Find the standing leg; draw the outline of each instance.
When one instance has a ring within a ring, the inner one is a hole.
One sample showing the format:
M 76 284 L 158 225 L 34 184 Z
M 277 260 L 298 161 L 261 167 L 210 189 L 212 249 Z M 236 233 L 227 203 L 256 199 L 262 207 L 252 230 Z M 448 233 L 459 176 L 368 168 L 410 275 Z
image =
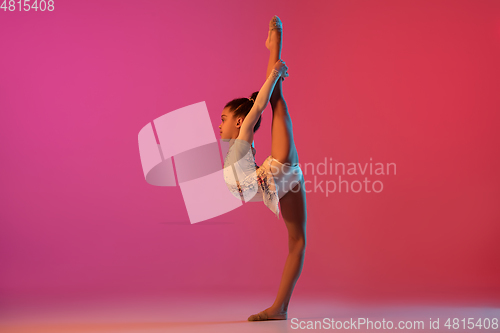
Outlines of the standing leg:
M 277 296 L 271 309 L 275 309 L 280 313 L 287 313 L 289 303 L 296 283 L 301 273 L 305 256 L 306 242 L 306 238 L 307 206 L 304 179 L 292 189 L 280 199 L 280 205 L 282 216 L 285 222 L 288 232 L 288 243 L 289 251 L 284 268 Z
M 289 303 L 296 283 L 299 278 L 302 271 L 305 256 L 306 242 L 306 233 L 307 211 L 306 192 L 303 177 L 302 181 L 280 199 L 281 212 L 288 231 L 288 242 L 289 252 L 285 264 L 277 295 L 273 305 L 257 314 L 250 316 L 247 320 L 256 321 L 274 319 L 286 320 Z

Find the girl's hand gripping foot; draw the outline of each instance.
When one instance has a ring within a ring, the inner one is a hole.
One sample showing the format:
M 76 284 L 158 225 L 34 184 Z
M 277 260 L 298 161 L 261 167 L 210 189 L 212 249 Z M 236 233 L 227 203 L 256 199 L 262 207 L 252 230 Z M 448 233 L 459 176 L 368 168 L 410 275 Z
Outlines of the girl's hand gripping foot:
M 285 62 L 280 59 L 280 60 L 277 61 L 274 67 L 274 70 L 276 70 L 278 75 L 280 75 L 283 80 L 290 75 L 288 73 L 288 68 L 285 63 Z

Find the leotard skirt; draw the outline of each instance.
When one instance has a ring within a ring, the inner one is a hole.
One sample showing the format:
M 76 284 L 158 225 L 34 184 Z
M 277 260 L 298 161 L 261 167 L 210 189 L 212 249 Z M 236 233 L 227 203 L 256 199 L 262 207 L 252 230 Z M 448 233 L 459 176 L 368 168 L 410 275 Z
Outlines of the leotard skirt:
M 269 155 L 261 166 L 256 165 L 254 156 L 250 150 L 246 150 L 250 152 L 239 156 L 237 163 L 225 163 L 224 177 L 227 187 L 235 197 L 240 198 L 246 202 L 264 201 L 265 205 L 279 218 L 279 200 L 288 192 L 303 180 L 303 173 L 298 163 L 291 165 L 283 164 L 276 159 Z

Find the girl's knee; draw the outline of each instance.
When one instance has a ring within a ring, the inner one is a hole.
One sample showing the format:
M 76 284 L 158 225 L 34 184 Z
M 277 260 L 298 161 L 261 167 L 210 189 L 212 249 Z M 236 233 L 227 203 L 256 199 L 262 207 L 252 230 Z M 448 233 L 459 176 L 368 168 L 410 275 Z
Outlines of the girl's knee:
M 292 254 L 298 255 L 302 255 L 305 253 L 306 245 L 306 238 L 304 237 L 294 238 L 290 237 L 289 240 L 289 253 Z
M 273 111 L 277 110 L 282 109 L 285 111 L 287 111 L 287 104 L 284 97 L 282 93 L 278 91 L 274 91 L 273 94 L 270 99 L 270 103 Z

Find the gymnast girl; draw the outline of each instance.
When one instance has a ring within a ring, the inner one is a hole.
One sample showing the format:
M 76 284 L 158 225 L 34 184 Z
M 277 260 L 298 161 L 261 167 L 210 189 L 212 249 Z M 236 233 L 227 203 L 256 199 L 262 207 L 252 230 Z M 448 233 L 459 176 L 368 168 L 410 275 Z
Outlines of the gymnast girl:
M 229 141 L 230 146 L 224 161 L 224 176 L 226 184 L 233 195 L 246 201 L 263 201 L 278 218 L 280 211 L 288 231 L 288 246 L 289 250 L 276 299 L 270 307 L 249 317 L 248 321 L 286 320 L 288 307 L 293 290 L 302 270 L 306 244 L 306 225 L 307 215 L 306 194 L 303 174 L 299 165 L 299 157 L 294 143 L 292 121 L 282 91 L 282 82 L 288 75 L 288 68 L 281 57 L 283 27 L 280 18 L 274 15 L 269 24 L 268 36 L 265 44 L 270 53 L 265 82 L 259 92 L 254 92 L 250 98 L 239 98 L 228 102 L 222 111 L 220 129 L 221 139 Z M 271 154 L 259 167 L 255 162 L 254 133 L 260 126 L 262 113 L 270 101 L 273 113 L 271 134 L 272 138 Z

